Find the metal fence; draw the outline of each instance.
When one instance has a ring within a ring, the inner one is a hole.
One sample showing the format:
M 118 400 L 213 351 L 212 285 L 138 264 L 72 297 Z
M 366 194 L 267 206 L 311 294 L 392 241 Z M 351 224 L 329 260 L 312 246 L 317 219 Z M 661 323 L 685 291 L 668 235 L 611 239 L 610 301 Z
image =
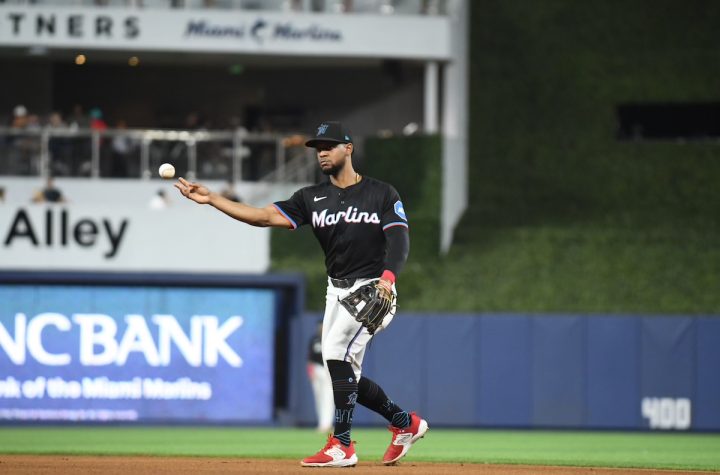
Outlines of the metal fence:
M 227 131 L 110 129 L 102 131 L 97 130 L 47 127 L 31 130 L 0 127 L 0 175 L 17 176 L 115 178 L 139 178 L 148 179 L 156 177 L 160 164 L 167 162 L 174 165 L 178 173 L 190 179 L 220 179 L 236 181 L 311 182 L 317 178 L 318 169 L 313 151 L 303 146 L 302 136 L 291 137 L 274 134 L 253 134 L 243 130 Z

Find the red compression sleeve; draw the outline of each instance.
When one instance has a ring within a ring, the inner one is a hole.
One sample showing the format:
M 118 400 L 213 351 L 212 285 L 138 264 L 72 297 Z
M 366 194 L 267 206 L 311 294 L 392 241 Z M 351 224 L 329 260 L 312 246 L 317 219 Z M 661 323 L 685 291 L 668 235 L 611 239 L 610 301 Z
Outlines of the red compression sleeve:
M 387 280 L 395 284 L 396 278 L 395 274 L 391 271 L 387 269 L 383 271 L 383 273 L 380 278 L 384 280 Z

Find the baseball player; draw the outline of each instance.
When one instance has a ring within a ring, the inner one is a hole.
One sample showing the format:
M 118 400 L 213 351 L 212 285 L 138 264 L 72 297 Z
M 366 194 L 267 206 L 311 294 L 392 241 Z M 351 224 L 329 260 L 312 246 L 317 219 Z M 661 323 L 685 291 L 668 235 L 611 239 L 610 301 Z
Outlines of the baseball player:
M 409 250 L 409 228 L 403 205 L 397 192 L 392 186 L 356 172 L 352 163 L 354 147 L 350 132 L 339 122 L 328 121 L 318 125 L 315 136 L 305 144 L 316 150 L 320 169 L 330 180 L 298 190 L 290 199 L 259 208 L 230 201 L 197 183 L 189 183 L 181 177 L 175 185 L 184 196 L 200 204 L 209 204 L 231 217 L 254 226 L 270 226 L 293 229 L 306 224 L 310 225 L 324 252 L 328 281 L 322 336 L 322 355 L 331 377 L 335 407 L 334 430 L 324 447 L 315 454 L 302 460 L 301 465 L 311 467 L 344 467 L 356 465 L 358 460 L 351 436 L 351 428 L 356 402 L 382 415 L 390 422 L 391 442 L 383 457 L 383 464 L 392 465 L 404 456 L 415 442 L 424 436 L 428 428 L 427 422 L 415 413 L 405 411 L 386 395 L 381 387 L 362 374 L 362 363 L 367 345 L 375 333 L 387 327 L 395 313 L 396 279 L 406 260 Z

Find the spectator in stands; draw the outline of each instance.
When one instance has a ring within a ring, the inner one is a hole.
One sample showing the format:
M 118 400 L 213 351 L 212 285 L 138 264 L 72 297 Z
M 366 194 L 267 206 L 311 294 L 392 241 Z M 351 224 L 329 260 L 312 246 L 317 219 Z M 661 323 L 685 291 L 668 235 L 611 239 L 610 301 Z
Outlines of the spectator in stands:
M 136 145 L 131 137 L 128 135 L 120 133 L 112 138 L 111 149 L 111 166 L 110 175 L 114 177 L 125 177 L 129 176 L 128 171 L 128 160 L 131 153 Z M 117 132 L 124 132 L 127 128 L 126 120 L 119 119 L 116 123 L 115 128 Z
M 91 154 L 90 143 L 86 136 L 84 136 L 68 139 L 70 148 L 70 152 L 68 160 L 68 167 L 71 174 L 77 174 L 83 167 L 84 162 L 88 161 Z M 83 106 L 79 104 L 75 104 L 72 113 L 68 119 L 69 128 L 73 131 L 83 130 L 89 128 L 90 124 L 90 119 L 85 113 Z
M 96 107 L 90 110 L 90 128 L 93 130 L 100 131 L 100 132 L 104 131 L 108 128 L 106 123 L 103 118 L 103 114 L 101 108 Z
M 47 127 L 50 132 L 50 137 L 48 145 L 50 156 L 50 168 L 51 172 L 54 176 L 70 174 L 69 158 L 71 153 L 71 144 L 66 136 L 56 136 L 52 133 L 67 130 L 68 126 L 63 119 L 59 112 L 55 111 L 49 115 Z
M 45 187 L 37 191 L 32 198 L 32 201 L 36 203 L 65 203 L 66 201 L 64 196 L 59 188 L 54 185 L 54 181 L 52 177 L 48 177 L 46 183 Z
M 64 121 L 61 114 L 57 111 L 52 111 L 48 117 L 48 121 L 47 126 L 52 129 L 63 129 L 67 128 L 67 124 Z
M 16 106 L 13 110 L 13 119 L 11 125 L 12 129 L 25 129 L 27 125 L 28 115 L 27 108 L 21 104 Z
M 41 130 L 42 126 L 40 118 L 37 114 L 29 114 L 27 117 L 27 121 L 26 130 L 34 131 L 37 132 Z
M 37 169 L 39 161 L 40 143 L 38 136 L 26 135 L 22 133 L 26 131 L 36 131 L 40 129 L 39 119 L 37 115 L 29 114 L 27 108 L 23 105 L 17 105 L 13 111 L 13 119 L 11 127 L 15 133 L 8 142 L 12 149 L 8 155 L 9 169 L 11 173 L 25 175 L 34 173 Z
M 83 107 L 79 104 L 75 104 L 73 107 L 73 111 L 68 121 L 70 129 L 76 130 L 86 128 L 88 128 L 90 124 L 90 119 L 85 113 Z
M 227 127 L 225 128 L 235 131 L 243 132 L 247 132 L 244 126 L 241 118 L 237 115 L 231 115 L 227 120 Z
M 107 130 L 108 126 L 104 120 L 102 110 L 95 106 L 90 112 L 90 119 L 89 126 L 92 131 L 101 133 Z M 92 169 L 91 157 L 92 152 L 86 153 L 80 164 L 79 174 L 82 176 L 90 176 Z M 105 139 L 102 135 L 100 138 L 100 146 L 101 154 L 106 150 L 103 146 Z M 107 158 L 106 156 L 101 156 L 101 161 Z

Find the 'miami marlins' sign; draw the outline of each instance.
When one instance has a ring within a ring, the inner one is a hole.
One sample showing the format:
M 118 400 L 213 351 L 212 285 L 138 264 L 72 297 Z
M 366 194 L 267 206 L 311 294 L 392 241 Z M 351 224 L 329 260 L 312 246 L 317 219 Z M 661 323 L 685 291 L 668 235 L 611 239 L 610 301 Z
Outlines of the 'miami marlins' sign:
M 75 8 L 46 6 L 26 7 L 1 5 L 0 10 L 0 46 L 41 46 L 52 48 L 119 49 L 137 51 L 193 51 L 312 56 L 446 60 L 451 58 L 450 17 L 432 15 L 310 14 L 296 13 L 234 11 L 182 9 Z

